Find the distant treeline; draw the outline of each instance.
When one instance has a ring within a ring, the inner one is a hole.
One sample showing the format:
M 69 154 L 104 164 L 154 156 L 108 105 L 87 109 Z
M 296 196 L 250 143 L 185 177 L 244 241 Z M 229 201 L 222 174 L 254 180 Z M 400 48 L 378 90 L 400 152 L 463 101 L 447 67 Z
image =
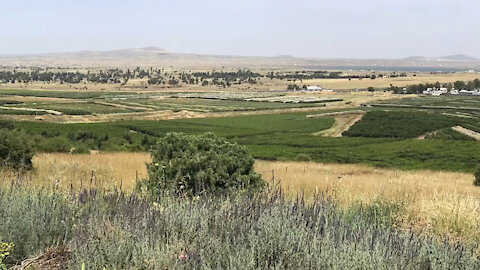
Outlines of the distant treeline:
M 388 76 L 393 78 L 398 77 L 406 77 L 408 73 L 402 72 L 404 73 L 399 73 L 393 72 L 389 74 L 367 74 L 363 75 L 353 74 L 345 74 L 340 71 L 331 72 L 325 71 L 315 71 L 311 72 L 303 71 L 297 71 L 292 73 L 273 72 L 269 72 L 266 77 L 272 79 L 277 79 L 284 80 L 284 79 L 292 81 L 298 80 L 303 81 L 303 80 L 322 79 L 370 79 L 383 78 Z
M 432 84 L 428 83 L 426 84 L 422 84 L 410 85 L 406 87 L 399 87 L 391 85 L 388 89 L 392 91 L 396 94 L 421 94 L 429 88 L 447 88 L 449 91 L 454 89 L 459 90 L 468 90 L 470 91 L 480 89 L 480 79 L 474 79 L 476 80 L 466 82 L 464 81 L 457 81 L 453 83 L 443 83 L 437 82 Z
M 77 71 L 53 71 L 36 69 L 31 71 L 0 71 L 0 83 L 29 83 L 33 82 L 78 84 L 83 83 L 93 83 L 116 84 L 124 85 L 131 79 L 142 79 L 147 78 L 148 85 L 171 85 L 175 86 L 182 83 L 185 84 L 195 85 L 200 84 L 204 86 L 213 85 L 224 87 L 228 87 L 234 84 L 240 84 L 244 83 L 253 84 L 257 84 L 257 78 L 264 77 L 260 74 L 251 72 L 250 70 L 239 70 L 235 72 L 197 72 L 193 73 L 189 72 L 167 72 L 163 69 L 153 69 L 155 68 L 144 69 L 138 68 L 131 70 L 113 69 L 83 72 Z

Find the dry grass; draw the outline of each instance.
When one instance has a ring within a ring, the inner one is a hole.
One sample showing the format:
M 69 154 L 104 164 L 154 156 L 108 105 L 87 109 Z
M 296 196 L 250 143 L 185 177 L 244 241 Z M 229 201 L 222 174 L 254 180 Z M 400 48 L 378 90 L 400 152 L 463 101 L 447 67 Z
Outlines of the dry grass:
M 306 80 L 302 82 L 309 85 L 321 85 L 325 88 L 332 89 L 354 89 L 358 88 L 363 89 L 370 87 L 381 88 L 386 88 L 392 85 L 400 87 L 409 85 L 441 82 L 442 83 L 452 83 L 458 80 L 463 81 L 468 81 L 476 79 L 480 77 L 479 74 L 460 73 L 450 74 L 435 74 L 421 73 L 416 76 L 389 78 L 378 78 L 374 80 L 368 79 L 353 79 L 349 81 L 348 79 L 324 79 Z
M 422 231 L 464 240 L 480 241 L 480 188 L 473 186 L 473 175 L 461 173 L 418 171 L 409 172 L 387 169 L 382 169 L 361 165 L 324 164 L 307 162 L 278 162 L 256 161 L 256 169 L 266 181 L 278 183 L 292 196 L 303 192 L 308 199 L 316 193 L 326 193 L 346 207 L 362 203 L 367 205 L 384 202 L 401 206 L 396 218 L 396 226 L 403 228 L 415 228 Z M 137 180 L 147 177 L 145 163 L 150 161 L 150 155 L 146 153 L 100 153 L 89 155 L 54 154 L 39 154 L 34 159 L 35 171 L 27 177 L 31 185 L 69 189 L 72 185 L 74 189 L 92 187 L 109 189 L 114 188 L 130 191 L 134 189 Z M 3 171 L 1 175 L 4 181 L 14 176 Z
M 87 188 L 111 189 L 114 188 L 125 190 L 133 190 L 136 184 L 136 180 L 144 178 L 147 176 L 145 163 L 150 161 L 150 155 L 147 153 L 101 153 L 89 155 L 85 154 L 80 155 L 64 154 L 54 153 L 56 154 L 38 154 L 33 160 L 35 171 L 27 177 L 31 180 L 31 184 L 46 187 L 57 187 L 65 189 L 74 188 L 74 189 Z
M 256 166 L 257 171 L 261 172 L 265 179 L 274 179 L 290 194 L 304 193 L 306 197 L 310 197 L 319 192 L 327 193 L 348 207 L 359 202 L 370 204 L 385 201 L 400 205 L 402 209 L 396 218 L 398 226 L 405 228 L 415 228 L 440 235 L 446 235 L 455 239 L 467 239 L 476 241 L 480 240 L 480 188 L 473 186 L 474 175 L 459 173 L 421 171 L 408 172 L 386 169 L 380 169 L 362 165 L 351 165 L 325 164 L 302 162 L 275 162 L 257 161 Z

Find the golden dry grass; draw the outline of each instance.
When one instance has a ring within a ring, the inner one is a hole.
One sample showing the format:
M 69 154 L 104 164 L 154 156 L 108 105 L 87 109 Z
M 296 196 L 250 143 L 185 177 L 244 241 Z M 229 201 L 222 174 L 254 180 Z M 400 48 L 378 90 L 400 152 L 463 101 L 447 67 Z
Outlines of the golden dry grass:
M 401 207 L 396 217 L 396 225 L 400 228 L 413 228 L 426 232 L 463 240 L 480 241 L 480 188 L 473 186 L 473 174 L 424 171 L 401 171 L 389 169 L 381 169 L 363 165 L 324 164 L 309 162 L 279 162 L 257 161 L 255 167 L 267 182 L 280 184 L 289 196 L 293 196 L 303 192 L 308 200 L 316 193 L 328 194 L 346 208 L 362 203 L 368 205 L 380 202 L 392 203 Z M 66 189 L 76 189 L 93 187 L 103 189 L 121 188 L 125 191 L 133 191 L 137 180 L 147 177 L 145 163 L 150 161 L 150 155 L 146 153 L 99 153 L 90 155 L 54 154 L 40 154 L 34 157 L 35 171 L 26 177 L 30 185 L 50 188 L 54 187 Z M 7 183 L 9 176 L 12 180 L 15 176 L 3 171 L 0 176 Z
M 323 79 L 307 80 L 303 81 L 304 84 L 313 85 L 319 85 L 329 89 L 357 89 L 355 88 L 364 89 L 369 87 L 380 88 L 386 88 L 392 85 L 400 87 L 417 84 L 434 83 L 438 82 L 443 83 L 452 83 L 458 80 L 463 81 L 468 81 L 476 79 L 480 77 L 479 74 L 462 73 L 442 74 L 433 74 L 421 73 L 416 76 L 389 78 L 378 78 L 374 80 L 368 79 L 353 79 L 349 81 L 348 79 Z
M 304 193 L 307 198 L 319 192 L 327 193 L 346 207 L 359 203 L 370 204 L 380 201 L 392 202 L 402 206 L 402 209 L 397 217 L 397 225 L 404 228 L 415 228 L 440 235 L 445 235 L 455 238 L 475 240 L 480 240 L 480 189 L 473 185 L 474 178 L 472 174 L 425 171 L 414 171 L 410 172 L 376 168 L 362 165 L 323 164 L 304 162 L 277 162 L 257 161 L 256 170 L 262 174 L 264 178 L 270 180 L 274 179 L 290 194 Z
M 101 153 L 89 155 L 85 154 L 80 155 L 64 154 L 54 153 L 56 154 L 40 154 L 34 157 L 33 161 L 35 169 L 31 176 L 33 185 L 38 185 L 47 187 L 51 187 L 55 186 L 68 189 L 73 186 L 74 190 L 82 187 L 87 188 L 91 187 L 103 189 L 120 188 L 123 190 L 134 190 L 137 179 L 143 179 L 147 176 L 145 163 L 150 161 L 150 155 L 147 153 Z

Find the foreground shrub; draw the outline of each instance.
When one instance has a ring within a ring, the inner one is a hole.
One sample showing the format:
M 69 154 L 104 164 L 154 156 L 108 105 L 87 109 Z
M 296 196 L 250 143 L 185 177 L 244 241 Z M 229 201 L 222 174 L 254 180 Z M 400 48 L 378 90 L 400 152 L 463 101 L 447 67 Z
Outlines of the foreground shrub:
M 9 243 L 3 243 L 0 238 L 0 269 L 2 270 L 7 269 L 5 263 L 4 265 L 4 260 L 10 253 L 14 246 L 13 244 Z
M 252 191 L 260 189 L 264 184 L 259 174 L 254 172 L 254 160 L 248 152 L 247 148 L 209 133 L 202 135 L 186 135 L 179 133 L 169 133 L 152 147 L 152 163 L 147 165 L 149 178 L 143 185 L 155 196 L 164 191 L 171 191 L 190 195 L 227 193 L 233 190 L 242 189 Z
M 8 167 L 16 169 L 24 169 L 29 170 L 33 168 L 32 162 L 32 158 L 34 154 L 33 147 L 30 141 L 24 133 L 14 130 L 0 129 L 0 167 Z
M 475 177 L 474 184 L 476 186 L 480 186 L 480 166 L 475 173 Z

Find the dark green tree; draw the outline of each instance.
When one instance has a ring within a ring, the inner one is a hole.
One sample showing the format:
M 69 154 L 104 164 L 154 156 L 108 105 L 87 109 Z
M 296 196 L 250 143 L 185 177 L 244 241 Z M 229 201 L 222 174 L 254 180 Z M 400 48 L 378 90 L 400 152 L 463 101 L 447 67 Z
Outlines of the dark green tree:
M 22 132 L 14 130 L 0 129 L 0 167 L 6 167 L 16 169 L 27 170 L 31 170 L 33 167 L 32 163 L 32 159 L 34 155 L 33 147 L 32 143 L 28 137 Z
M 192 196 L 204 194 L 226 194 L 238 190 L 256 191 L 263 187 L 264 183 L 259 174 L 254 172 L 254 160 L 248 152 L 247 148 L 218 137 L 211 133 L 200 135 L 187 135 L 180 133 L 168 133 L 165 137 L 159 140 L 151 149 L 152 163 L 147 164 L 148 174 L 148 180 L 141 182 L 139 188 L 145 188 L 154 198 L 165 191 Z

